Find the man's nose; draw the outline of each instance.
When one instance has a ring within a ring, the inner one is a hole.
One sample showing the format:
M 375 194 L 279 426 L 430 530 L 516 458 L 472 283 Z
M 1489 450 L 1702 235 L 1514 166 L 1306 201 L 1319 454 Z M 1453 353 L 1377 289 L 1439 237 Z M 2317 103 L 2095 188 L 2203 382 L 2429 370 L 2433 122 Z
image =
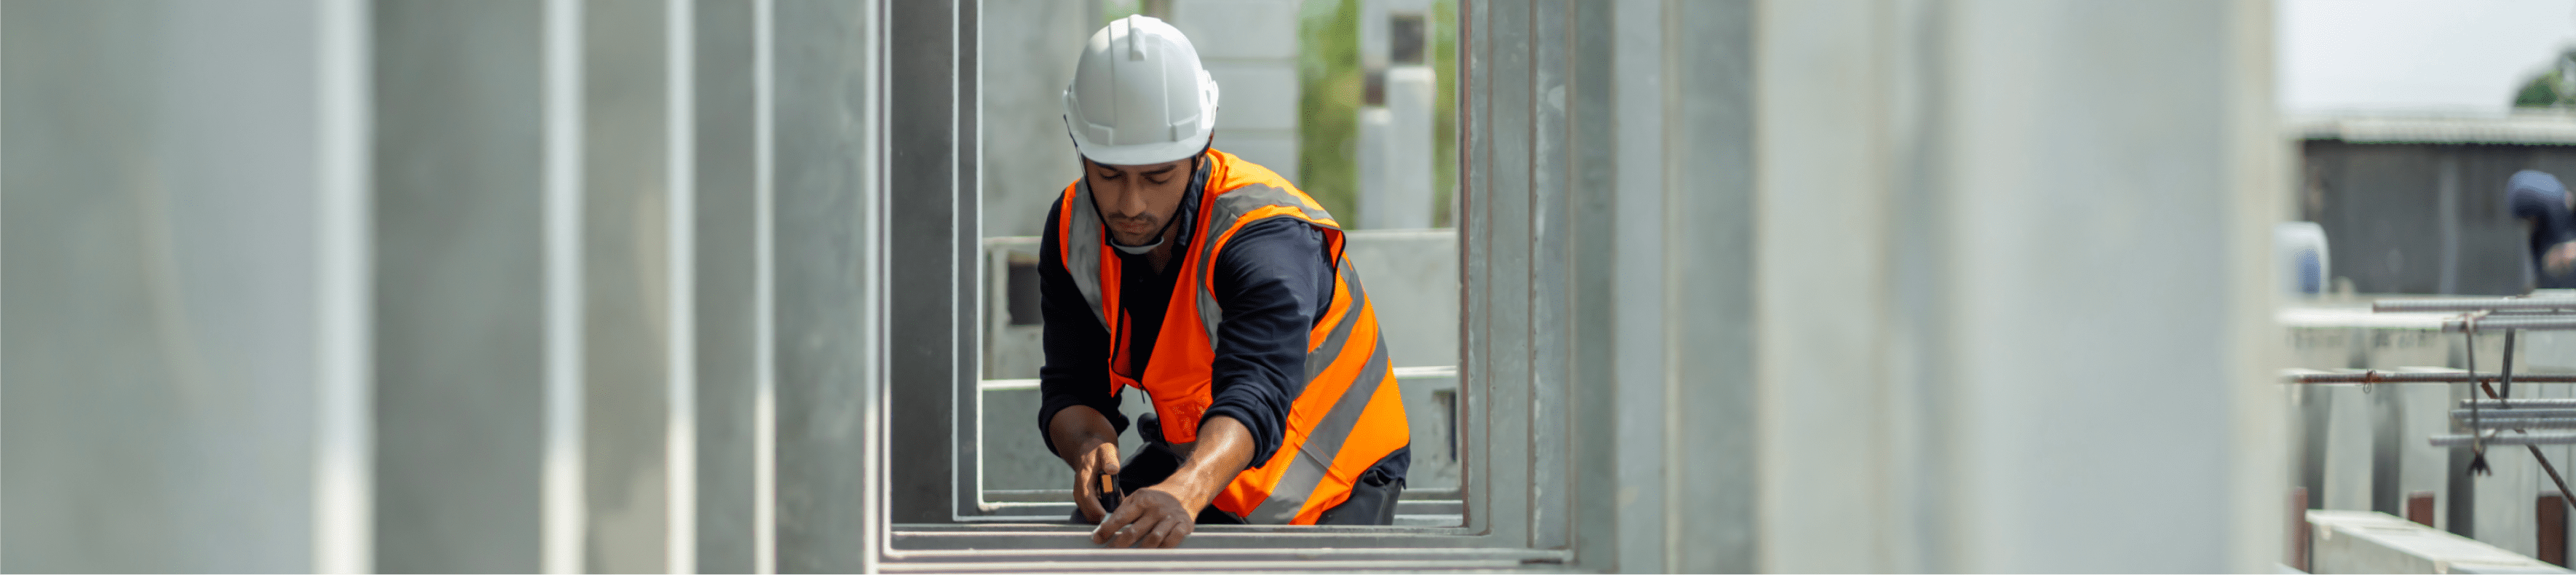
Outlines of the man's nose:
M 1132 183 L 1121 183 L 1117 200 L 1114 208 L 1120 217 L 1136 217 L 1145 215 L 1147 204 L 1140 189 Z

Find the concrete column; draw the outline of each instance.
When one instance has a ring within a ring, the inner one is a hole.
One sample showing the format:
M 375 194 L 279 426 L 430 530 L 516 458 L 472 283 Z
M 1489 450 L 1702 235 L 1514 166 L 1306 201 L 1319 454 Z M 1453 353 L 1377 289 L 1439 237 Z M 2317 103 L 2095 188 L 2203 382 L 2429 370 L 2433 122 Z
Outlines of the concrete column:
M 2277 291 L 2268 267 L 2279 159 L 2271 103 L 2269 4 L 1765 2 L 1759 9 L 1756 251 L 1759 511 L 1761 571 L 2045 571 L 2107 568 L 2150 571 L 2258 571 L 2278 560 L 2284 489 L 2280 392 L 2267 384 L 2283 337 L 2268 317 Z M 2077 519 L 2136 533 L 2167 533 L 2157 545 L 2062 528 Z M 1817 427 L 1827 417 L 1865 424 Z
M 540 570 L 541 482 L 548 441 L 545 161 L 544 5 L 536 3 L 459 3 L 434 0 L 404 0 L 375 5 L 375 180 L 377 360 L 376 570 L 392 572 L 531 572 Z
M 666 471 L 669 338 L 673 335 L 668 276 L 672 250 L 669 166 L 668 22 L 664 2 L 633 0 L 585 0 L 583 18 L 581 290 L 583 306 L 584 565 L 587 571 L 617 573 L 663 571 L 671 482 Z
M 1393 118 L 1389 110 L 1382 106 L 1364 106 L 1358 109 L 1354 153 L 1357 214 L 1336 215 L 1352 228 L 1385 228 L 1382 214 L 1392 211 L 1386 190 L 1388 174 L 1393 169 L 1388 155 L 1392 149 L 1389 140 Z
M 885 240 L 887 232 L 882 62 L 886 5 L 875 2 L 776 1 L 767 19 L 774 88 L 768 95 L 773 170 L 770 212 L 772 252 L 775 402 L 775 569 L 781 573 L 870 571 L 884 531 L 885 491 L 880 478 L 886 421 L 881 418 L 885 375 Z
M 342 153 L 358 129 L 356 83 L 364 63 L 330 58 L 325 48 L 363 52 L 355 6 L 266 0 L 229 3 L 32 1 L 0 4 L 2 85 L 0 179 L 2 327 L 0 474 L 0 570 L 15 572 L 293 572 L 365 569 L 364 360 L 364 305 L 362 157 Z
M 1297 133 L 1299 108 L 1298 43 L 1299 2 L 1295 0 L 1168 0 L 1169 22 L 1191 39 L 1205 66 L 1221 89 L 1215 147 L 1271 169 L 1295 182 L 1300 168 Z
M 694 219 L 695 407 L 694 415 L 696 571 L 703 573 L 755 573 L 760 516 L 758 455 L 763 364 L 760 309 L 764 252 L 761 248 L 761 160 L 757 113 L 760 38 L 754 26 L 758 0 L 698 0 L 694 7 Z
M 1758 495 L 1755 468 L 1758 387 L 1740 373 L 1754 363 L 1760 341 L 1751 330 L 1756 307 L 1755 174 L 1754 60 L 1759 31 L 1752 2 L 1671 2 L 1621 4 L 1615 34 L 1603 34 L 1620 52 L 1616 88 L 1575 92 L 1578 97 L 1603 96 L 1619 98 L 1616 175 L 1622 195 L 1618 210 L 1619 277 L 1642 276 L 1618 282 L 1620 419 L 1623 430 L 1641 427 L 1659 431 L 1660 444 L 1619 445 L 1619 468 L 1641 473 L 1621 476 L 1644 493 L 1661 493 L 1662 507 L 1623 501 L 1620 507 L 1640 515 L 1620 518 L 1626 529 L 1650 529 L 1618 544 L 1622 569 L 1745 573 L 1759 569 L 1761 531 L 1754 513 Z
M 1425 229 L 1433 224 L 1431 123 L 1432 71 L 1422 66 L 1404 66 L 1386 72 L 1389 106 L 1368 106 L 1360 108 L 1357 159 L 1359 192 L 1357 200 L 1359 214 L 1349 219 L 1354 228 L 1383 229 Z
M 959 473 L 957 461 L 975 459 L 974 431 L 959 436 L 958 415 L 975 409 L 980 347 L 981 246 L 974 165 L 974 1 L 893 3 L 890 14 L 899 25 L 889 29 L 888 190 L 892 229 L 888 238 L 889 320 L 904 331 L 889 341 L 889 380 L 904 383 L 890 390 L 890 494 L 892 520 L 899 523 L 948 522 L 957 511 L 956 493 L 975 486 L 972 475 Z
M 1433 143 L 1442 136 L 1433 133 L 1437 75 L 1428 65 L 1434 34 L 1427 28 L 1431 5 L 1427 0 L 1365 0 L 1360 8 L 1360 61 L 1375 89 L 1360 112 L 1358 215 L 1344 218 L 1362 227 L 1385 229 L 1415 229 L 1431 227 L 1433 211 Z M 1396 39 L 1398 18 L 1423 27 L 1409 31 L 1410 39 Z M 1398 43 L 1410 44 L 1398 50 Z

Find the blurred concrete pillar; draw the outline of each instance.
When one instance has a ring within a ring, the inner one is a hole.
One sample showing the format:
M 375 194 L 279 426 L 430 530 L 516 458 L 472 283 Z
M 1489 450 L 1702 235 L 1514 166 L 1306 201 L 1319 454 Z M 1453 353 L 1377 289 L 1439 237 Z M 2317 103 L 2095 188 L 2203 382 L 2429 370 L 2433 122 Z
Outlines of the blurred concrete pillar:
M 2269 317 L 2277 289 L 2268 266 L 2281 158 L 2273 116 L 2270 3 L 2164 3 L 1767 1 L 1758 8 L 1756 262 L 1759 413 L 1761 571 L 2260 571 L 2281 558 L 2280 498 L 2286 487 L 2280 393 L 2269 384 L 2284 339 Z M 2062 527 L 2078 520 L 2156 536 L 2153 544 Z M 1869 425 L 1813 427 L 1822 418 L 1849 418 Z
M 1298 42 L 1299 0 L 1168 0 L 1169 21 L 1188 37 L 1221 90 L 1218 125 L 1213 146 L 1276 171 L 1294 182 L 1300 171 L 1297 131 L 1299 110 Z
M 1430 0 L 1361 0 L 1359 13 L 1360 64 L 1368 79 L 1359 121 L 1357 214 L 1345 222 L 1367 228 L 1390 229 L 1429 228 L 1433 219 L 1433 145 L 1437 138 L 1450 137 L 1432 133 L 1437 94 L 1436 74 L 1429 65 L 1432 32 L 1429 28 Z
M 888 196 L 891 231 L 888 237 L 888 320 L 904 330 L 888 341 L 889 380 L 904 383 L 889 390 L 890 520 L 899 523 L 948 522 L 956 512 L 957 491 L 975 488 L 975 478 L 957 472 L 955 461 L 976 456 L 977 443 L 971 429 L 961 438 L 957 418 L 976 409 L 980 349 L 981 239 L 975 177 L 976 7 L 974 0 L 919 1 L 891 4 L 889 14 L 898 25 L 888 29 L 888 189 L 902 191 Z
M 759 121 L 772 132 L 772 253 L 775 399 L 775 570 L 780 573 L 869 571 L 882 539 L 886 499 L 881 474 L 885 364 L 885 243 L 888 217 L 884 167 L 883 48 L 886 6 L 878 1 L 776 1 L 766 18 L 774 87 L 766 96 L 771 115 Z
M 548 441 L 547 219 L 544 5 L 537 3 L 469 3 L 434 0 L 396 0 L 375 5 L 376 145 L 377 485 L 377 570 L 392 572 L 531 572 L 540 570 L 542 484 Z
M 9 317 L 0 331 L 5 429 L 0 429 L 1 570 L 16 572 L 310 571 L 364 569 L 363 339 L 345 346 L 364 329 L 363 271 L 350 249 L 364 249 L 357 183 L 364 159 L 343 154 L 360 121 L 351 109 L 364 64 L 330 57 L 364 37 L 353 6 L 262 0 L 230 3 L 15 1 L 0 5 L 0 86 L 0 139 L 9 143 L 0 159 L 0 213 L 5 213 L 0 300 Z
M 584 567 L 587 571 L 616 573 L 665 571 L 671 524 L 684 509 L 674 504 L 670 433 L 672 338 L 678 335 L 673 308 L 676 286 L 672 281 L 675 241 L 685 230 L 671 224 L 692 205 L 674 202 L 671 166 L 687 159 L 674 155 L 671 81 L 687 71 L 670 57 L 675 43 L 686 41 L 672 36 L 669 3 L 661 0 L 585 0 L 582 15 L 582 131 L 581 256 L 583 440 Z
M 695 569 L 699 573 L 746 573 L 758 571 L 762 515 L 759 429 L 765 360 L 760 313 L 766 252 L 762 249 L 763 159 L 758 118 L 762 37 L 755 25 L 762 0 L 693 0 L 694 219 L 694 301 L 695 421 L 694 426 L 695 526 Z
M 1361 188 L 1358 219 L 1362 227 L 1384 229 L 1418 229 L 1431 227 L 1433 210 L 1433 141 L 1436 135 L 1432 133 L 1436 79 L 1431 67 L 1403 64 L 1383 71 L 1385 106 L 1362 108 Z
M 1575 138 L 1562 153 L 1572 160 L 1569 204 L 1577 218 L 1574 281 L 1579 304 L 1605 316 L 1576 337 L 1576 376 L 1617 382 L 1612 386 L 1577 389 L 1578 401 L 1603 427 L 1577 438 L 1578 480 L 1588 485 L 1578 503 L 1586 509 L 1616 509 L 1587 517 L 1582 550 L 1614 559 L 1622 572 L 1751 572 L 1759 569 L 1756 472 L 1757 387 L 1741 374 L 1759 350 L 1751 325 L 1755 305 L 1753 60 L 1759 35 L 1753 3 L 1630 0 L 1614 3 L 1573 2 L 1574 73 L 1570 85 L 1534 87 L 1529 106 L 1568 109 Z

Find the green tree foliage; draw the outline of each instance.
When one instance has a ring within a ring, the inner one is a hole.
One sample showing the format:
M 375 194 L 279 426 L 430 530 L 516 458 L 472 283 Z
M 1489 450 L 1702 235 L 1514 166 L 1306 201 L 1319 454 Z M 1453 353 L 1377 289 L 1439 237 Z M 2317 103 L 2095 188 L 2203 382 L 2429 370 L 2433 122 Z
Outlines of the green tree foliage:
M 2515 108 L 2558 108 L 2576 106 L 2576 86 L 2570 86 L 2561 69 L 2567 62 L 2576 61 L 2576 50 L 2562 55 L 2550 68 L 2537 73 L 2523 84 L 2522 88 L 2517 91 L 2513 104 Z
M 1299 28 L 1299 74 L 1300 80 L 1298 138 L 1300 167 L 1294 184 L 1323 204 L 1324 208 L 1347 225 L 1359 221 L 1356 207 L 1358 112 L 1362 102 L 1365 78 L 1359 57 L 1359 3 L 1355 0 L 1307 0 L 1303 5 Z

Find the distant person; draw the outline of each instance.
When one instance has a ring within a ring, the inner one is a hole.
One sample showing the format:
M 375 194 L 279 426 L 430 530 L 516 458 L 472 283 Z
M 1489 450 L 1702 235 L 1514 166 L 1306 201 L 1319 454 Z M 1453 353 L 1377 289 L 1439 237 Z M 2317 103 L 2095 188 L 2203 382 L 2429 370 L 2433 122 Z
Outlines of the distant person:
M 2508 202 L 2514 216 L 2524 223 L 2536 286 L 2542 289 L 2576 288 L 2576 246 L 2576 198 L 2572 198 L 2564 185 L 2553 175 L 2535 170 L 2523 170 L 2512 175 L 2508 182 Z

